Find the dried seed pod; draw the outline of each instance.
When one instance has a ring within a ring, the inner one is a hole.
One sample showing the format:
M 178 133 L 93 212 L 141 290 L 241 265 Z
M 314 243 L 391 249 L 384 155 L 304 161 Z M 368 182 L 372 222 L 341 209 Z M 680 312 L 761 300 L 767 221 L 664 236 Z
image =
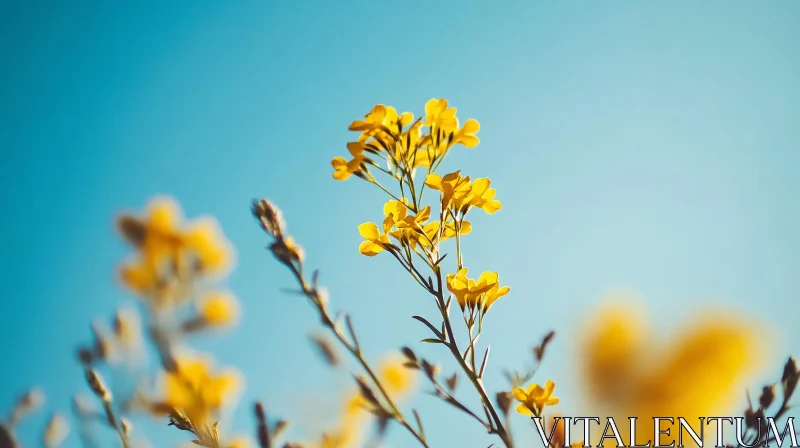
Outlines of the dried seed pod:
M 758 425 L 758 420 L 755 410 L 754 412 L 751 408 L 747 408 L 749 409 L 745 410 L 744 416 L 746 427 L 750 429 L 757 429 Z
M 555 331 L 551 331 L 546 334 L 541 343 L 533 349 L 535 359 L 538 363 L 543 359 L 547 346 L 551 342 L 555 335 Z
M 511 403 L 513 402 L 513 395 L 509 392 L 498 392 L 496 395 L 496 401 L 499 407 L 503 414 L 508 415 L 511 407 Z
M 110 402 L 112 398 L 111 392 L 107 388 L 101 376 L 93 369 L 86 369 L 86 379 L 88 384 L 96 396 L 105 402 Z
M 402 347 L 401 351 L 402 351 L 403 354 L 407 359 L 415 364 L 417 363 L 417 357 L 413 350 L 411 348 L 407 347 Z
M 117 228 L 125 240 L 135 247 L 141 247 L 146 237 L 147 229 L 146 225 L 136 217 L 129 215 L 122 215 L 117 220 Z
M 360 393 L 363 398 L 368 402 L 374 405 L 379 408 L 381 407 L 379 402 L 376 396 L 370 387 L 366 384 L 365 380 L 361 377 L 354 377 L 359 387 Z
M 762 408 L 765 409 L 769 408 L 773 402 L 775 398 L 775 384 L 769 385 L 764 387 L 761 395 L 759 399 L 759 403 Z
M 258 201 L 254 200 L 251 209 L 254 216 L 259 220 L 263 230 L 274 237 L 278 237 L 282 236 L 284 226 L 280 210 L 273 204 L 265 199 Z
M 254 411 L 257 421 L 257 436 L 260 447 L 270 447 L 270 439 L 269 430 L 266 421 L 266 413 L 262 403 L 258 402 L 254 405 Z
M 317 348 L 318 352 L 329 366 L 337 366 L 339 363 L 339 359 L 334 348 L 327 339 L 322 336 L 316 335 L 311 337 L 312 342 L 315 346 Z
M 77 354 L 78 361 L 83 365 L 87 367 L 93 363 L 94 358 L 92 350 L 86 348 L 86 347 L 82 347 L 78 349 Z
M 787 401 L 793 394 L 800 379 L 800 372 L 798 371 L 798 367 L 794 358 L 790 357 L 784 367 L 782 378 L 782 383 L 784 391 L 784 396 Z
M 457 373 L 454 372 L 453 375 L 447 378 L 446 383 L 450 392 L 454 392 L 457 384 Z

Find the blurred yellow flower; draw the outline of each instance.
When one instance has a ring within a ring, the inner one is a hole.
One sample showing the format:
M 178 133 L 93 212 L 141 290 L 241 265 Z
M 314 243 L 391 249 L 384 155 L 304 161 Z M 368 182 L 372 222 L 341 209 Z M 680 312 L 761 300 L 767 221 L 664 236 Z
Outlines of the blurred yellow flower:
M 394 398 L 399 399 L 410 393 L 416 385 L 416 371 L 408 368 L 404 366 L 406 359 L 399 357 L 392 357 L 384 360 L 378 367 L 379 377 L 386 388 L 388 393 Z
M 188 227 L 183 236 L 184 243 L 188 249 L 193 251 L 197 258 L 196 262 L 199 263 L 203 271 L 209 273 L 219 273 L 227 269 L 230 264 L 230 258 L 231 252 L 227 243 L 225 243 L 221 237 L 222 233 L 216 220 L 209 218 L 200 218 Z
M 123 264 L 121 268 L 121 278 L 124 284 L 135 291 L 145 295 L 152 295 L 167 274 L 173 270 L 180 274 L 185 274 L 188 268 L 193 272 L 205 274 L 221 274 L 229 267 L 232 255 L 232 251 L 214 219 L 201 218 L 181 229 L 181 214 L 178 204 L 170 198 L 159 198 L 150 202 L 146 218 L 141 219 L 131 215 L 122 215 L 117 222 L 117 226 L 123 237 L 137 249 L 139 256 L 137 260 Z
M 369 422 L 371 405 L 358 390 L 345 399 L 339 421 L 335 427 L 324 434 L 320 443 L 312 446 L 319 448 L 347 448 L 359 446 L 366 428 Z M 403 364 L 407 361 L 401 357 L 390 357 L 385 359 L 377 366 L 376 371 L 379 379 L 393 400 L 400 400 L 413 391 L 416 386 L 416 371 L 406 368 Z
M 252 445 L 251 441 L 245 437 L 237 437 L 225 444 L 225 448 L 250 448 Z
M 239 303 L 230 293 L 224 292 L 218 292 L 212 294 L 200 302 L 199 309 L 200 315 L 205 322 L 214 326 L 220 326 L 232 324 L 237 320 L 239 312 Z
M 594 314 L 581 343 L 580 358 L 582 364 L 580 368 L 587 386 L 590 405 L 597 408 L 595 415 L 609 415 L 625 419 L 629 416 L 640 417 L 637 433 L 654 434 L 652 416 L 681 416 L 694 425 L 701 416 L 724 415 L 740 396 L 746 379 L 757 370 L 760 363 L 759 348 L 753 322 L 722 314 L 718 310 L 700 317 L 697 321 L 687 326 L 671 340 L 662 344 L 656 344 L 645 331 L 645 321 L 636 303 L 628 301 L 607 306 Z
M 202 428 L 213 423 L 211 419 L 232 396 L 237 391 L 239 384 L 239 379 L 237 375 L 231 372 L 212 375 L 209 361 L 201 358 L 177 358 L 175 371 L 166 373 L 165 380 L 166 396 L 164 402 L 156 406 L 156 410 L 170 413 L 179 412 L 184 414 L 195 427 Z
M 551 406 L 559 403 L 559 399 L 553 396 L 555 385 L 553 381 L 548 380 L 543 388 L 537 384 L 531 384 L 526 390 L 521 388 L 514 389 L 513 394 L 515 399 L 522 403 L 515 408 L 518 413 L 525 415 L 540 417 L 545 406 Z

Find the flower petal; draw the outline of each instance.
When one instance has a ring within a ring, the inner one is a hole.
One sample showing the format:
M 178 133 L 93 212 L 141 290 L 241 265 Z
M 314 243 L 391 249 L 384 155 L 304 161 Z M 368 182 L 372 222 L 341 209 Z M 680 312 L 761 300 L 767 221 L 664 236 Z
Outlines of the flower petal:
M 368 240 L 375 240 L 379 238 L 380 234 L 378 228 L 376 224 L 372 222 L 368 222 L 360 225 L 358 227 L 359 234 L 364 238 Z

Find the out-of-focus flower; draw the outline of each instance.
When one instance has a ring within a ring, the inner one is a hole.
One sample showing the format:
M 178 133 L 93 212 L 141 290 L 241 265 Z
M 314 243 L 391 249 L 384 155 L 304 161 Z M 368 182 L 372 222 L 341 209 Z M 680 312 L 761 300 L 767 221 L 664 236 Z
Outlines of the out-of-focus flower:
M 636 432 L 643 434 L 654 434 L 652 416 L 683 416 L 690 424 L 707 415 L 725 415 L 726 410 L 744 389 L 744 382 L 759 366 L 757 338 L 753 323 L 731 316 L 720 315 L 719 311 L 704 316 L 685 328 L 669 342 L 658 344 L 645 332 L 645 322 L 636 303 L 627 301 L 606 306 L 592 316 L 592 322 L 583 338 L 580 353 L 581 365 L 579 369 L 583 374 L 589 394 L 590 405 L 596 408 L 594 415 L 610 415 L 625 419 L 629 416 L 640 417 Z
M 55 448 L 61 445 L 66 438 L 69 432 L 69 423 L 64 417 L 59 414 L 55 414 L 50 419 L 45 430 L 44 437 L 44 445 L 48 448 Z
M 378 367 L 379 376 L 382 382 L 393 399 L 401 399 L 410 393 L 416 385 L 416 371 L 405 367 L 406 359 L 401 357 L 392 357 L 384 360 Z
M 132 262 L 126 263 L 121 267 L 121 279 L 126 286 L 143 295 L 152 297 L 159 286 L 171 275 L 180 275 L 188 272 L 214 275 L 223 273 L 231 265 L 232 251 L 223 236 L 215 220 L 208 218 L 201 218 L 183 227 L 181 214 L 178 204 L 170 198 L 159 198 L 150 202 L 145 219 L 125 214 L 117 220 L 117 227 L 123 236 L 139 253 L 138 259 Z
M 537 384 L 531 384 L 527 389 L 518 388 L 513 391 L 514 398 L 521 403 L 516 409 L 518 413 L 525 415 L 540 417 L 545 407 L 554 405 L 559 403 L 559 399 L 553 396 L 555 386 L 554 382 L 548 380 L 543 388 Z
M 356 391 L 345 399 L 338 423 L 332 430 L 326 431 L 319 443 L 311 446 L 318 448 L 349 448 L 359 446 L 370 419 L 372 406 L 360 391 Z M 379 379 L 393 400 L 398 401 L 402 399 L 413 391 L 417 384 L 416 371 L 404 367 L 405 357 L 390 357 L 381 362 L 376 369 Z
M 213 326 L 221 326 L 233 324 L 238 318 L 239 310 L 239 304 L 235 297 L 229 293 L 223 292 L 218 292 L 212 294 L 201 301 L 199 307 L 200 315 L 205 322 Z
M 45 396 L 42 390 L 38 388 L 32 388 L 23 395 L 19 397 L 8 419 L 8 423 L 12 427 L 18 422 L 33 412 L 39 409 L 45 403 Z
M 167 372 L 165 376 L 165 400 L 154 405 L 153 410 L 159 413 L 176 414 L 183 414 L 195 428 L 203 428 L 213 423 L 211 418 L 219 412 L 223 405 L 229 401 L 237 390 L 240 382 L 238 375 L 231 372 L 224 372 L 217 375 L 212 374 L 210 361 L 200 358 L 179 358 L 175 360 L 176 367 L 174 372 Z

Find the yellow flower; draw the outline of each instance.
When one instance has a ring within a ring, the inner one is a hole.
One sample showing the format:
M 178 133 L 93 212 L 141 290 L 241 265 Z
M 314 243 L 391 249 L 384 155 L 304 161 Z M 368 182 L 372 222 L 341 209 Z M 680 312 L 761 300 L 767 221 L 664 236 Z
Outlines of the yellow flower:
M 361 395 L 360 391 L 356 391 L 345 398 L 342 412 L 338 413 L 339 418 L 336 427 L 324 434 L 320 443 L 311 446 L 322 448 L 347 448 L 362 446 L 361 441 L 371 415 L 369 410 L 375 408 Z M 390 357 L 381 361 L 376 370 L 379 380 L 394 401 L 399 401 L 412 392 L 416 385 L 416 371 L 406 368 L 403 364 L 407 361 L 402 357 Z
M 336 157 L 332 159 L 331 164 L 335 171 L 333 174 L 334 179 L 343 181 L 348 179 L 352 174 L 364 172 L 365 168 L 365 163 L 367 160 L 363 153 L 364 149 L 363 143 L 357 142 L 349 142 L 347 145 L 348 150 L 353 157 L 349 162 L 344 157 Z
M 361 131 L 362 133 L 359 137 L 359 142 L 366 142 L 370 137 L 379 138 L 388 131 L 394 133 L 399 134 L 403 126 L 407 125 L 413 121 L 413 114 L 406 112 L 399 116 L 395 108 L 381 104 L 378 104 L 366 115 L 364 120 L 359 120 L 353 121 L 349 127 L 350 131 Z
M 462 310 L 466 307 L 467 301 L 467 297 L 470 291 L 470 283 L 471 279 L 467 278 L 468 268 L 463 268 L 454 274 L 448 274 L 446 278 L 447 288 L 456 298 L 457 302 L 462 309 Z M 472 280 L 473 284 L 474 280 Z
M 443 177 L 436 174 L 431 174 L 426 177 L 425 185 L 434 190 L 441 192 L 441 202 L 443 210 L 451 207 L 460 208 L 461 202 L 469 196 L 472 190 L 469 176 L 461 177 L 460 170 L 455 172 L 447 174 Z
M 391 357 L 382 361 L 378 368 L 379 376 L 384 386 L 393 399 L 399 399 L 410 393 L 416 384 L 416 380 L 415 371 L 404 366 L 406 359 L 401 357 Z
M 211 295 L 202 301 L 200 305 L 200 314 L 203 320 L 207 323 L 216 326 L 221 326 L 231 324 L 237 320 L 239 312 L 239 306 L 238 302 L 233 296 L 228 293 L 223 293 L 219 292 Z
M 499 273 L 486 271 L 481 274 L 477 281 L 467 277 L 468 269 L 463 268 L 456 273 L 447 275 L 447 285 L 448 289 L 456 298 L 457 302 L 463 311 L 466 307 L 471 310 L 477 309 L 485 313 L 497 299 L 509 293 L 511 289 L 507 286 L 499 287 Z
M 359 252 L 364 255 L 369 256 L 374 256 L 385 250 L 386 247 L 391 245 L 387 233 L 392 228 L 392 223 L 391 219 L 387 217 L 384 221 L 383 226 L 383 232 L 380 232 L 376 224 L 371 222 L 364 223 L 358 226 L 359 234 L 366 240 L 361 243 L 359 247 Z
M 425 109 L 426 115 L 424 125 L 432 127 L 447 133 L 456 131 L 459 124 L 456 115 L 456 108 L 448 108 L 448 103 L 446 99 L 430 99 L 425 105 Z
M 516 400 L 522 403 L 516 407 L 516 411 L 521 414 L 540 417 L 545 406 L 551 406 L 559 403 L 559 399 L 553 396 L 555 387 L 555 383 L 548 380 L 545 384 L 544 388 L 535 383 L 530 385 L 527 390 L 520 388 L 514 389 L 513 394 Z
M 494 198 L 496 194 L 496 190 L 490 187 L 491 181 L 487 178 L 479 178 L 474 180 L 470 187 L 469 199 L 467 201 L 468 207 L 476 207 L 482 209 L 491 215 L 502 208 L 502 204 Z
M 183 236 L 185 245 L 192 250 L 193 250 L 197 257 L 197 261 L 204 271 L 218 273 L 224 270 L 230 263 L 230 251 L 221 236 L 222 234 L 216 221 L 210 218 L 201 218 L 191 225 Z
M 646 324 L 635 303 L 628 300 L 605 307 L 592 315 L 592 322 L 581 341 L 580 359 L 584 364 L 578 369 L 584 373 L 589 399 L 596 412 L 625 419 L 629 416 L 640 417 L 637 432 L 643 434 L 654 434 L 652 416 L 681 416 L 695 426 L 699 417 L 711 415 L 727 415 L 749 376 L 758 372 L 764 345 L 757 345 L 756 326 L 751 320 L 722 315 L 716 309 L 686 327 L 669 343 L 658 344 L 645 332 Z
M 249 448 L 252 446 L 251 442 L 248 438 L 239 436 L 232 439 L 229 443 L 225 444 L 225 448 Z
M 426 224 L 423 228 L 423 230 L 428 238 L 424 240 L 420 239 L 421 242 L 426 242 L 426 246 L 428 240 L 434 243 L 440 238 L 442 242 L 450 238 L 456 237 L 456 228 L 455 224 L 452 220 L 448 220 L 441 233 L 441 237 L 439 237 L 439 230 L 441 226 L 441 223 L 437 221 Z M 471 223 L 463 219 L 460 223 L 460 234 L 463 236 L 471 233 Z
M 422 121 L 416 121 L 408 130 L 401 134 L 394 154 L 394 158 L 399 161 L 403 161 L 407 166 L 413 169 L 420 167 L 429 167 L 433 157 L 428 146 L 430 142 L 430 135 L 427 134 L 423 136 L 421 132 L 422 125 Z
M 473 119 L 468 119 L 465 123 L 463 127 L 456 132 L 453 138 L 452 144 L 456 144 L 459 143 L 468 148 L 475 148 L 479 143 L 479 139 L 475 134 L 480 130 L 480 125 L 478 121 Z
M 478 300 L 476 305 L 481 307 L 483 313 L 487 312 L 496 300 L 506 295 L 510 292 L 510 287 L 506 286 L 500 286 L 498 280 L 498 273 L 490 273 L 493 279 L 490 288 L 481 295 Z
M 118 219 L 117 226 L 123 237 L 137 249 L 139 256 L 136 261 L 123 264 L 120 271 L 121 279 L 125 285 L 137 292 L 146 295 L 152 294 L 166 276 L 173 275 L 169 272 L 185 273 L 189 269 L 196 273 L 209 274 L 222 274 L 231 264 L 232 252 L 214 219 L 202 218 L 190 223 L 185 229 L 181 229 L 181 214 L 178 204 L 170 199 L 158 198 L 149 203 L 147 215 L 144 219 L 129 215 L 124 215 Z
M 387 220 L 391 221 L 391 228 L 396 228 L 397 230 L 388 233 L 399 241 L 408 241 L 412 248 L 418 243 L 425 245 L 431 245 L 426 240 L 426 236 L 423 227 L 430 217 L 431 207 L 427 206 L 415 214 L 411 214 L 407 204 L 407 199 L 403 198 L 402 201 L 392 200 L 388 201 L 384 206 L 384 214 Z
M 239 380 L 235 374 L 229 372 L 213 376 L 210 370 L 210 363 L 206 360 L 198 358 L 178 358 L 176 362 L 176 368 L 174 372 L 167 372 L 165 380 L 166 396 L 164 402 L 156 407 L 156 410 L 164 410 L 183 413 L 195 427 L 202 428 L 213 423 L 212 419 L 238 388 Z

